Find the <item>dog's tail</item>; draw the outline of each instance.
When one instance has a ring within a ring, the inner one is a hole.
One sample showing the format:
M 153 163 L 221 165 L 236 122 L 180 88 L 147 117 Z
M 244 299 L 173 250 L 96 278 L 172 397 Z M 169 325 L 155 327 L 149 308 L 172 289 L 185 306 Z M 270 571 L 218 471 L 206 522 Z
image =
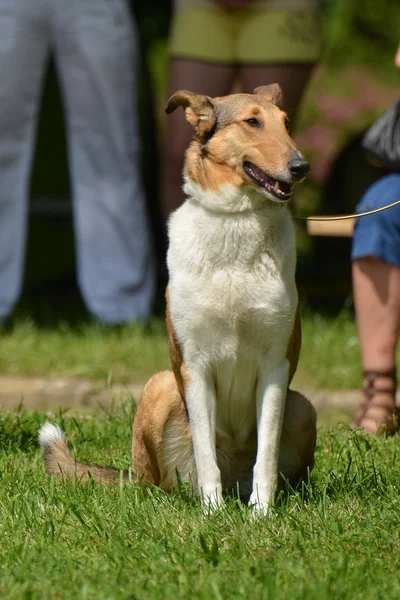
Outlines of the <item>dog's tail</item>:
M 87 481 L 91 479 L 98 483 L 102 482 L 106 484 L 119 483 L 121 480 L 127 482 L 131 480 L 130 471 L 125 471 L 121 472 L 117 469 L 78 462 L 75 461 L 70 453 L 66 436 L 57 425 L 47 422 L 39 429 L 39 442 L 42 447 L 46 472 L 59 478 L 63 476 L 75 477 L 83 482 Z

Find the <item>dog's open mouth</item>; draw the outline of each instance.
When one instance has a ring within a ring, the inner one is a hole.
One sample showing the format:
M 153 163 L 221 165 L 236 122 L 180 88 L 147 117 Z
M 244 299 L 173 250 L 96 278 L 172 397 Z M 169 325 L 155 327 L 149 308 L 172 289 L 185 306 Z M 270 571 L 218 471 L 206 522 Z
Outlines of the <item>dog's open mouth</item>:
M 268 175 L 253 163 L 245 161 L 243 167 L 248 176 L 259 186 L 276 197 L 281 200 L 288 200 L 292 194 L 292 186 L 288 183 L 277 180 Z

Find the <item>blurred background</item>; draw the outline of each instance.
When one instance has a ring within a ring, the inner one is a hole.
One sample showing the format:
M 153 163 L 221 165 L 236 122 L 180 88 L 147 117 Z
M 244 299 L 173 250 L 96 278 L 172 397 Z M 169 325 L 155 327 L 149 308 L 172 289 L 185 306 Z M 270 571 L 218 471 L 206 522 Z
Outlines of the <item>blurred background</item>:
M 34 407 L 81 403 L 80 411 L 98 404 L 97 390 L 117 385 L 137 399 L 146 379 L 155 372 L 169 367 L 164 318 L 164 298 L 165 280 L 162 276 L 165 247 L 165 230 L 161 207 L 161 151 L 165 122 L 164 108 L 167 96 L 168 36 L 172 13 L 172 0 L 130 1 L 138 25 L 141 49 L 139 92 L 141 139 L 141 161 L 149 213 L 159 259 L 160 273 L 154 318 L 144 326 L 132 324 L 124 328 L 104 326 L 90 318 L 77 287 L 70 187 L 62 106 L 54 64 L 49 63 L 41 108 L 30 194 L 29 235 L 23 293 L 10 322 L 1 328 L 0 376 L 2 380 L 0 402 L 8 406 L 19 406 L 22 396 L 27 407 L 31 396 Z M 322 58 L 307 89 L 296 123 L 295 139 L 312 166 L 305 182 L 296 189 L 294 215 L 352 213 L 368 185 L 385 174 L 365 160 L 360 144 L 364 132 L 399 96 L 399 71 L 394 67 L 393 58 L 399 42 L 400 9 L 399 0 L 322 0 L 325 44 Z M 348 422 L 360 400 L 361 363 L 360 348 L 354 317 L 351 283 L 350 237 L 312 237 L 307 234 L 304 220 L 296 222 L 298 253 L 297 277 L 302 311 L 303 348 L 294 386 L 306 392 L 325 417 L 325 423 Z
M 296 195 L 295 213 L 304 216 L 314 213 L 333 214 L 352 212 L 365 189 L 382 173 L 366 162 L 360 148 L 360 139 L 367 128 L 398 96 L 398 72 L 393 67 L 393 56 L 399 40 L 400 14 L 398 0 L 323 0 L 325 46 L 322 60 L 307 91 L 298 119 L 295 138 L 299 146 L 311 163 L 311 173 Z M 80 310 L 81 302 L 75 281 L 75 265 L 70 194 L 62 110 L 56 75 L 50 62 L 42 107 L 31 187 L 29 239 L 24 291 L 20 305 L 39 315 L 44 304 L 62 312 L 64 304 Z M 164 0 L 149 0 L 131 3 L 138 22 L 141 39 L 140 114 L 142 145 L 142 166 L 152 224 L 160 254 L 163 247 L 163 228 L 160 207 L 160 165 L 159 152 L 164 120 L 163 109 L 166 97 L 167 39 L 171 14 L 171 2 Z M 350 238 L 312 238 L 307 235 L 304 224 L 298 221 L 298 280 L 301 296 L 313 306 L 336 311 L 345 305 L 351 293 L 350 264 Z M 156 305 L 161 313 L 163 305 L 160 300 Z M 54 294 L 56 305 L 50 300 Z

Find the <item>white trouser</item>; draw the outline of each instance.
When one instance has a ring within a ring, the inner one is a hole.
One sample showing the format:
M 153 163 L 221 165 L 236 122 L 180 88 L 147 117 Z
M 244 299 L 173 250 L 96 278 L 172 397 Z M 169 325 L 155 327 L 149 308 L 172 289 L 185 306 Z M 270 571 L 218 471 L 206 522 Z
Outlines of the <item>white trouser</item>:
M 136 100 L 137 49 L 135 28 L 126 0 L 0 0 L 0 319 L 9 315 L 20 293 L 25 251 L 29 179 L 40 95 L 49 52 L 54 51 L 64 102 L 72 184 L 78 279 L 83 296 L 91 313 L 100 320 L 111 324 L 149 318 L 155 287 L 155 262 L 153 254 L 139 168 L 139 137 Z

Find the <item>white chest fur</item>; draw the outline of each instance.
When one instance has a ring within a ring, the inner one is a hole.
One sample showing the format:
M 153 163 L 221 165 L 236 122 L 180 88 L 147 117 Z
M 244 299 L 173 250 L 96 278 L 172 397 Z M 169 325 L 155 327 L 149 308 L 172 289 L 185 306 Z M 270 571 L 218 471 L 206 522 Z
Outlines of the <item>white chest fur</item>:
M 216 427 L 220 437 L 239 447 L 254 430 L 256 422 L 255 391 L 260 365 L 270 362 L 272 367 L 284 358 L 292 331 L 297 302 L 297 293 L 294 279 L 295 265 L 295 247 L 293 227 L 288 210 L 281 206 L 272 206 L 266 202 L 255 210 L 232 212 L 231 204 L 225 213 L 223 204 L 221 212 L 209 210 L 199 198 L 199 189 L 192 185 L 197 199 L 190 198 L 173 214 L 169 225 L 170 245 L 168 255 L 170 306 L 172 320 L 177 338 L 182 348 L 184 361 L 189 369 L 212 374 L 216 395 Z M 225 196 L 231 198 L 239 192 L 234 189 L 225 189 Z M 244 199 L 251 204 L 251 198 Z

